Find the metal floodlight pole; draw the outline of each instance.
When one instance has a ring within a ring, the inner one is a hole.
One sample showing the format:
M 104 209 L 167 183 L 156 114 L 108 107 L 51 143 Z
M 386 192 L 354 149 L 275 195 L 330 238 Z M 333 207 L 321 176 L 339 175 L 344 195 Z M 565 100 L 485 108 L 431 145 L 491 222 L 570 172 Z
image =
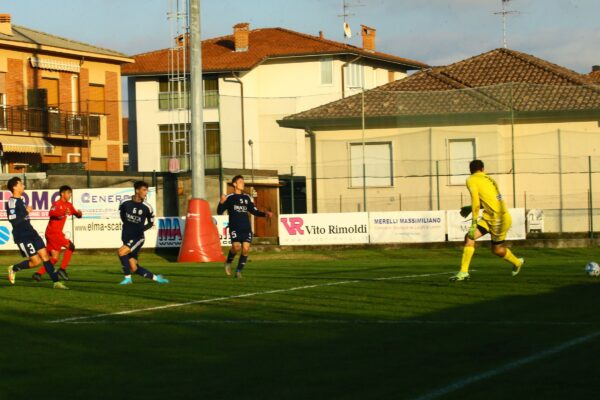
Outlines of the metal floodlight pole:
M 364 97 L 365 93 L 364 84 L 363 80 L 361 95 L 361 115 L 362 137 L 362 164 L 363 186 L 363 212 L 367 212 L 367 203 L 366 180 L 366 153 L 365 130 L 365 101 Z
M 203 91 L 201 45 L 200 24 L 200 0 L 190 0 L 190 63 L 191 85 L 191 143 L 192 191 L 192 198 L 205 198 L 205 173 L 204 150 L 203 114 Z

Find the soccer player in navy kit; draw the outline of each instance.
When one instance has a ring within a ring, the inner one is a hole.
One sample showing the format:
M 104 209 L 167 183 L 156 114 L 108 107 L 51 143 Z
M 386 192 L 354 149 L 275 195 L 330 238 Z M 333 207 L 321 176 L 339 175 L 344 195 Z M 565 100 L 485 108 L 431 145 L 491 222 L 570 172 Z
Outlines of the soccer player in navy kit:
M 136 181 L 134 185 L 135 194 L 131 198 L 121 202 L 119 209 L 121 219 L 123 223 L 122 232 L 122 238 L 123 246 L 119 247 L 118 254 L 122 266 L 125 277 L 119 284 L 124 285 L 133 284 L 131 274 L 132 272 L 160 283 L 168 283 L 169 281 L 160 275 L 156 275 L 139 265 L 138 258 L 139 251 L 145 240 L 144 232 L 152 227 L 154 223 L 154 215 L 152 207 L 145 201 L 148 191 L 148 183 L 141 181 Z
M 40 236 L 32 226 L 30 221 L 29 214 L 32 210 L 32 206 L 26 206 L 22 198 L 25 187 L 21 179 L 17 177 L 12 177 L 7 184 L 8 190 L 12 192 L 12 196 L 6 203 L 5 207 L 8 219 L 12 226 L 12 230 L 14 241 L 24 257 L 28 257 L 29 259 L 8 267 L 8 279 L 11 284 L 15 284 L 15 276 L 18 271 L 34 267 L 42 263 L 54 283 L 54 288 L 59 289 L 68 289 L 59 279 L 57 274 L 52 264 L 44 243 Z
M 225 271 L 227 275 L 231 275 L 231 264 L 237 253 L 241 251 L 236 273 L 236 278 L 241 278 L 243 269 L 246 263 L 249 253 L 252 240 L 252 232 L 248 212 L 260 217 L 271 217 L 273 214 L 269 211 L 262 212 L 257 209 L 253 203 L 251 197 L 243 192 L 245 186 L 244 179 L 241 175 L 237 175 L 232 180 L 232 184 L 235 192 L 226 196 L 223 195 L 217 209 L 217 213 L 220 215 L 227 211 L 229 218 L 229 222 L 228 227 L 232 244 L 225 265 Z

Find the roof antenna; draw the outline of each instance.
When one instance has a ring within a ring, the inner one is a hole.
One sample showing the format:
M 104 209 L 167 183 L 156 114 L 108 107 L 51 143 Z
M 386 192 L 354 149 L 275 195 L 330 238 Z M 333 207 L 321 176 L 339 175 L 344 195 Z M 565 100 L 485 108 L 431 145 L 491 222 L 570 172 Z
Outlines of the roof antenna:
M 343 35 L 346 40 L 351 38 L 352 34 L 351 29 L 347 21 L 347 17 L 355 16 L 355 14 L 349 12 L 350 8 L 361 7 L 365 5 L 359 4 L 349 4 L 346 0 L 342 0 L 342 8 L 343 12 L 337 16 L 343 18 L 343 30 L 344 34 Z
M 502 10 L 494 13 L 494 15 L 500 15 L 502 16 L 503 24 L 503 46 L 505 49 L 508 48 L 507 43 L 507 17 L 510 15 L 517 15 L 521 13 L 519 11 L 509 10 L 507 8 L 508 3 L 513 0 L 501 0 L 501 2 Z

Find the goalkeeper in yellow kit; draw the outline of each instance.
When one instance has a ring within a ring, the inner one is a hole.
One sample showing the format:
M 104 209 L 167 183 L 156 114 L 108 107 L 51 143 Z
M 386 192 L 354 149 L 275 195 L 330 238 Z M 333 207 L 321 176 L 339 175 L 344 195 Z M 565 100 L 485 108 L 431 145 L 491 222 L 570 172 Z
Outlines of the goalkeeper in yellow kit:
M 461 208 L 461 215 L 466 218 L 472 212 L 472 224 L 465 238 L 461 267 L 460 271 L 450 278 L 451 281 L 461 281 L 470 279 L 468 271 L 471 260 L 475 251 L 475 241 L 489 232 L 491 238 L 492 252 L 513 265 L 512 275 L 517 276 L 525 260 L 517 257 L 505 246 L 506 235 L 512 223 L 512 219 L 507 209 L 500 193 L 496 182 L 490 177 L 484 173 L 484 163 L 480 160 L 472 160 L 469 165 L 471 174 L 467 180 L 466 184 L 471 196 L 471 206 Z M 480 209 L 483 209 L 482 218 L 478 219 Z

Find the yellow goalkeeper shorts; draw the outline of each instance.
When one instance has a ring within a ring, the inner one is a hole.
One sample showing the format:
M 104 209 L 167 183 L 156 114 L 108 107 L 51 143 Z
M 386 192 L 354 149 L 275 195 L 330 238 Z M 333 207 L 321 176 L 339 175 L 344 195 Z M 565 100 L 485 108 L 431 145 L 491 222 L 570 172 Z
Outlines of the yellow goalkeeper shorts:
M 478 225 L 481 229 L 482 233 L 490 233 L 491 239 L 493 244 L 499 244 L 503 243 L 506 239 L 507 234 L 512 224 L 512 218 L 510 213 L 506 212 L 499 218 L 496 216 L 492 216 L 484 212 L 481 219 L 478 221 Z

